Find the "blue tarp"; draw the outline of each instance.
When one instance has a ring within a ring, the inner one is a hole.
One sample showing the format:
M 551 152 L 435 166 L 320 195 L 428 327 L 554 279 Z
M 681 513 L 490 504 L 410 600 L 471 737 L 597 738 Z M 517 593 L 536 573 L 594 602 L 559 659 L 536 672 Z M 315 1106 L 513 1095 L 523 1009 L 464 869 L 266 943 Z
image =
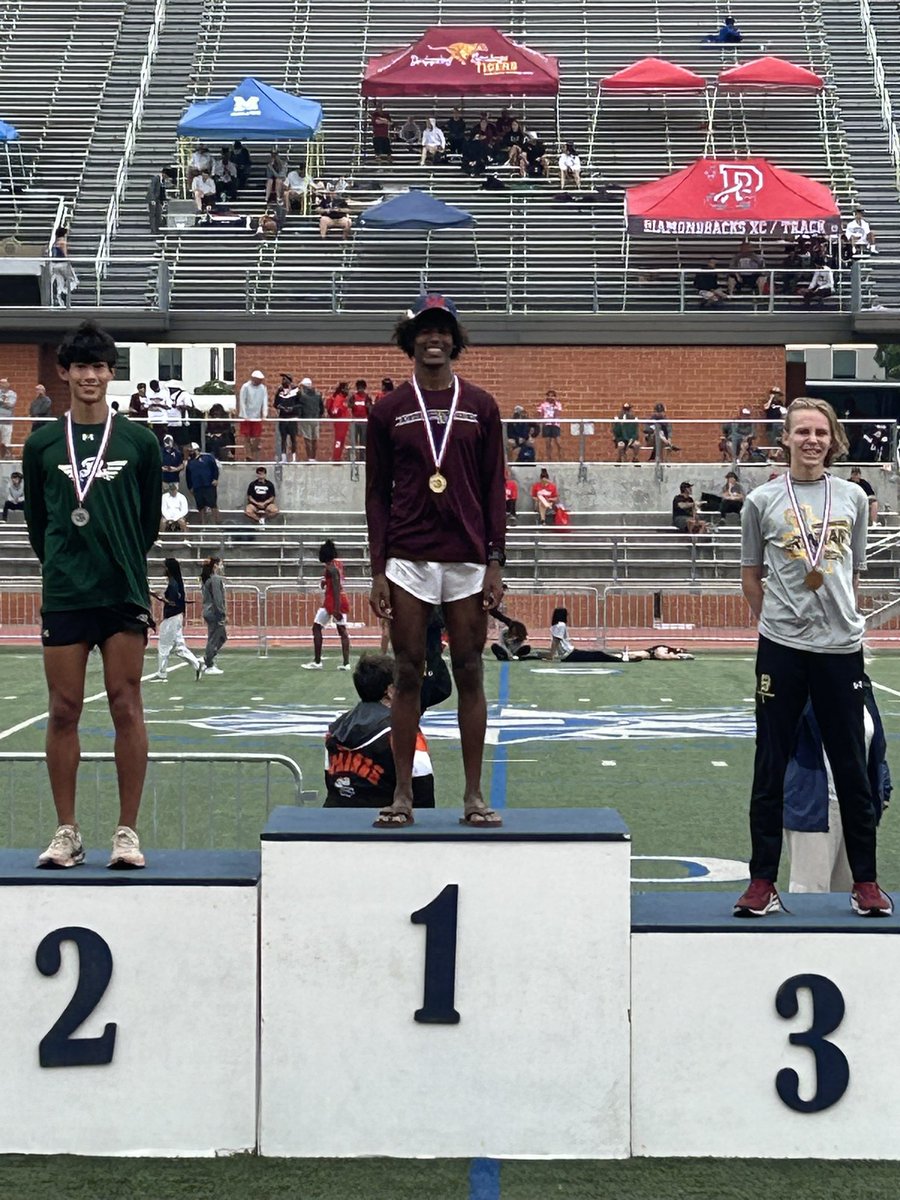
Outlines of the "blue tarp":
M 459 227 L 470 227 L 476 222 L 470 213 L 447 204 L 427 193 L 414 189 L 364 211 L 359 218 L 360 225 L 383 229 L 428 229 Z
M 19 138 L 18 130 L 13 126 L 3 121 L 0 121 L 0 142 L 6 142 L 16 140 Z
M 177 126 L 178 136 L 225 143 L 237 139 L 245 141 L 270 141 L 307 140 L 315 135 L 322 121 L 322 107 L 317 101 L 278 90 L 249 76 L 228 95 L 220 99 L 197 102 L 189 107 Z

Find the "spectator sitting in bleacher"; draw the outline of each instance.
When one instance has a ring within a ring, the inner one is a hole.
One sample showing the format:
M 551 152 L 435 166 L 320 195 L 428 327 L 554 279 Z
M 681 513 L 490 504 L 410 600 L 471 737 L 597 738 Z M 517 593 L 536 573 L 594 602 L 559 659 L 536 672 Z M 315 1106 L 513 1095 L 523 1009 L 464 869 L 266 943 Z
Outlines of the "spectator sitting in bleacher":
M 462 155 L 466 142 L 466 124 L 459 107 L 454 107 L 447 122 L 446 129 L 447 153 L 452 154 Z
M 496 146 L 498 152 L 495 156 L 495 160 L 516 168 L 521 168 L 520 160 L 525 157 L 526 132 L 524 127 L 517 119 L 513 119 L 508 130 L 504 134 Z
M 722 436 L 719 442 L 719 449 L 722 455 L 722 461 L 730 461 L 739 459 L 745 447 L 746 440 L 753 435 L 753 423 L 747 419 L 752 415 L 750 407 L 742 407 L 736 420 L 722 425 Z
M 273 204 L 267 204 L 261 216 L 250 219 L 250 227 L 256 236 L 263 238 L 275 238 L 281 232 L 285 219 L 285 208 L 280 202 Z
M 731 270 L 727 277 L 728 296 L 733 296 L 735 292 L 747 288 L 759 294 L 763 293 L 766 276 L 761 273 L 765 265 L 762 255 L 754 251 L 750 242 L 745 240 L 738 248 L 730 263 Z
M 725 478 L 725 483 L 721 492 L 720 511 L 723 517 L 735 514 L 740 515 L 745 497 L 744 491 L 740 485 L 737 474 L 733 471 L 729 471 Z
M 239 189 L 245 187 L 250 177 L 252 163 L 250 155 L 247 149 L 240 140 L 234 140 L 231 152 L 231 160 L 234 164 L 236 169 Z
M 233 424 L 229 421 L 224 407 L 217 402 L 210 407 L 208 415 L 209 419 L 206 428 L 206 448 L 218 461 L 233 461 L 236 442 L 236 437 Z
M 420 165 L 425 165 L 426 161 L 438 162 L 445 161 L 446 141 L 443 131 L 438 127 L 435 116 L 427 117 L 426 126 L 421 137 L 421 154 Z
M 213 207 L 216 202 L 216 185 L 211 176 L 208 168 L 204 168 L 194 179 L 191 186 L 192 194 L 197 212 Z
M 677 530 L 691 534 L 706 533 L 709 529 L 708 523 L 697 516 L 697 505 L 692 495 L 692 484 L 685 481 L 680 484 L 680 489 L 673 499 L 672 506 L 672 522 Z
M 737 25 L 734 17 L 729 15 L 724 18 L 724 21 L 716 33 L 705 36 L 701 39 L 702 43 L 739 43 L 743 41 L 743 37 Z
M 867 251 L 872 254 L 877 254 L 876 237 L 864 215 L 864 209 L 856 206 L 853 211 L 853 219 L 847 223 L 844 233 L 853 256 L 858 256 Z
M 525 162 L 520 165 L 520 172 L 523 176 L 528 175 L 536 177 L 547 177 L 549 168 L 549 160 L 545 144 L 535 132 L 529 132 L 526 139 Z
M 7 495 L 3 507 L 2 520 L 7 523 L 10 511 L 24 511 L 24 484 L 22 472 L 13 471 L 10 476 L 7 488 Z
M 819 308 L 823 307 L 823 301 L 833 295 L 834 287 L 834 276 L 831 268 L 827 266 L 823 258 L 819 258 L 814 262 L 815 269 L 806 287 L 800 290 L 804 308 L 809 309 L 814 302 Z
M 254 480 L 248 485 L 247 494 L 247 501 L 244 512 L 247 517 L 261 526 L 265 526 L 267 518 L 271 518 L 277 515 L 279 511 L 276 502 L 276 491 L 274 485 L 267 477 L 267 469 L 263 466 L 258 466 L 256 470 Z
M 495 123 L 491 121 L 488 112 L 482 111 L 479 116 L 479 118 L 473 125 L 470 132 L 473 135 L 480 131 L 491 146 L 498 138 L 498 131 Z
M 626 453 L 630 453 L 632 462 L 638 461 L 639 454 L 638 431 L 638 423 L 634 417 L 631 405 L 627 402 L 623 402 L 617 418 L 612 427 L 612 435 L 617 454 L 617 461 L 624 462 Z
M 321 238 L 325 239 L 330 229 L 336 227 L 343 231 L 344 240 L 349 238 L 352 224 L 346 200 L 343 195 L 335 193 L 333 187 L 329 187 L 318 202 L 319 214 L 319 229 Z
M 489 147 L 484 135 L 480 131 L 471 135 L 464 148 L 461 165 L 463 173 L 471 176 L 484 173 L 489 157 Z
M 422 131 L 413 117 L 409 115 L 403 125 L 400 127 L 398 135 L 399 139 L 406 147 L 410 151 L 414 153 L 418 151 L 422 141 Z
M 763 449 L 757 446 L 756 436 L 752 435 L 745 439 L 740 457 L 740 462 L 769 462 L 770 458 Z M 771 461 L 781 461 L 780 454 L 780 448 L 776 447 L 771 457 Z
M 536 451 L 533 438 L 536 436 L 537 431 L 534 427 L 530 427 L 528 431 L 528 435 L 524 440 L 520 442 L 516 460 L 519 463 L 534 463 L 536 460 Z
M 549 471 L 542 467 L 538 481 L 531 487 L 531 495 L 540 525 L 551 524 L 554 510 L 559 500 L 559 494 L 556 484 L 550 480 Z
M 693 277 L 693 287 L 698 292 L 700 308 L 709 307 L 721 307 L 727 298 L 727 292 L 722 288 L 717 268 L 717 260 L 713 256 L 707 260 L 707 270 L 698 271 Z
M 509 526 L 517 524 L 517 516 L 516 509 L 519 491 L 518 483 L 512 476 L 508 466 L 505 471 L 505 488 L 506 522 Z
M 216 185 L 216 195 L 218 200 L 226 199 L 233 202 L 237 199 L 238 187 L 238 174 L 236 165 L 232 162 L 229 149 L 224 147 L 214 165 L 212 174 Z
M 519 448 L 531 438 L 536 437 L 538 433 L 538 425 L 527 421 L 526 410 L 520 405 L 515 405 L 512 419 L 507 426 L 506 435 L 510 454 Z
M 187 527 L 188 503 L 186 496 L 179 491 L 177 483 L 172 482 L 168 484 L 162 495 L 161 506 L 161 522 L 160 529 L 164 532 L 184 532 Z
M 314 180 L 307 174 L 305 163 L 300 163 L 298 167 L 290 170 L 286 175 L 283 193 L 283 203 L 286 213 L 290 212 L 296 203 L 297 207 L 302 209 L 305 196 L 314 190 Z
M 287 171 L 287 165 L 285 159 L 280 156 L 277 151 L 273 149 L 266 167 L 266 177 L 265 198 L 267 203 L 274 198 L 277 202 L 281 203 Z
M 669 451 L 677 451 L 678 447 L 674 446 L 672 442 L 672 425 L 666 418 L 667 414 L 664 402 L 655 403 L 652 421 L 644 427 L 644 441 L 651 448 L 650 461 L 655 461 L 658 453 L 659 462 L 666 462 Z
M 211 171 L 212 167 L 212 159 L 207 146 L 202 143 L 193 153 L 190 159 L 188 169 L 188 185 L 192 185 L 194 179 L 201 174 L 202 170 Z
M 577 191 L 581 189 L 581 161 L 573 142 L 565 142 L 565 151 L 559 155 L 558 163 L 560 178 L 560 189 L 566 189 L 567 179 L 571 178 Z

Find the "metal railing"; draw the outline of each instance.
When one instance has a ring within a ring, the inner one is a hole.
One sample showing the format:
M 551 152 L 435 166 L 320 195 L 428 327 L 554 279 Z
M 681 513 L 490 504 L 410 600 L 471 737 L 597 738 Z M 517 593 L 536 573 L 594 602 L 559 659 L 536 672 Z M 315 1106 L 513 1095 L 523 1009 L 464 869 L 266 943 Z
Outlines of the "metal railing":
M 875 87 L 878 96 L 881 113 L 882 125 L 886 133 L 889 152 L 894 166 L 894 184 L 900 191 L 900 134 L 895 123 L 893 109 L 886 80 L 883 63 L 879 52 L 877 35 L 872 22 L 869 0 L 859 0 L 861 24 L 864 32 L 867 50 L 872 63 Z

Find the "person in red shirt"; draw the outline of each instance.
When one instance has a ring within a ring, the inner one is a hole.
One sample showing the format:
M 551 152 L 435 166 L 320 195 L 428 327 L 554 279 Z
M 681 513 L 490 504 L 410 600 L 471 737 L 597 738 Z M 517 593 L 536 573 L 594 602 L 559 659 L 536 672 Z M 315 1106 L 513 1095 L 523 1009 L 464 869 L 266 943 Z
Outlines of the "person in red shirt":
M 343 587 L 344 573 L 343 563 L 338 557 L 338 551 L 332 539 L 326 539 L 319 548 L 318 558 L 325 568 L 320 584 L 324 592 L 323 605 L 317 610 L 312 627 L 314 654 L 313 662 L 303 664 L 303 669 L 314 670 L 322 669 L 323 628 L 334 620 L 341 642 L 342 660 L 339 670 L 350 671 L 350 644 L 347 629 L 347 616 L 349 609 L 348 597 Z
M 513 478 L 508 467 L 505 472 L 505 499 L 507 519 L 507 524 L 517 524 L 517 519 L 516 508 L 519 492 L 518 482 Z
M 379 163 L 391 163 L 391 141 L 392 117 L 383 108 L 380 100 L 375 103 L 374 109 L 369 116 L 372 134 L 372 144 L 374 155 Z
M 376 827 L 395 828 L 413 824 L 412 768 L 426 655 L 426 630 L 433 605 L 441 604 L 449 641 L 451 663 L 458 696 L 458 715 L 465 779 L 463 823 L 479 828 L 501 825 L 499 814 L 489 808 L 481 794 L 481 774 L 487 712 L 483 681 L 482 654 L 486 640 L 488 611 L 500 601 L 505 558 L 504 439 L 499 411 L 493 396 L 455 374 L 452 365 L 468 343 L 451 300 L 433 294 L 420 296 L 408 317 L 398 324 L 393 339 L 413 362 L 413 376 L 382 398 L 370 412 L 366 464 L 366 509 L 373 581 L 369 604 L 378 619 L 389 618 L 397 672 L 392 707 L 392 735 L 397 777 L 393 802 L 381 811 Z
M 559 499 L 557 486 L 550 480 L 547 468 L 541 468 L 539 480 L 531 487 L 531 494 L 538 517 L 539 524 L 544 525 L 549 523 L 548 519 Z
M 337 386 L 326 403 L 326 409 L 328 416 L 334 420 L 333 428 L 334 438 L 332 456 L 332 462 L 340 462 L 342 458 L 349 428 L 349 420 L 351 413 L 348 401 L 349 389 L 349 383 L 342 381 Z
M 365 456 L 358 452 L 365 449 L 366 443 L 366 423 L 374 401 L 367 391 L 367 382 L 363 379 L 358 379 L 355 384 L 355 391 L 349 400 L 350 414 L 353 419 L 353 423 L 350 431 L 354 462 Z

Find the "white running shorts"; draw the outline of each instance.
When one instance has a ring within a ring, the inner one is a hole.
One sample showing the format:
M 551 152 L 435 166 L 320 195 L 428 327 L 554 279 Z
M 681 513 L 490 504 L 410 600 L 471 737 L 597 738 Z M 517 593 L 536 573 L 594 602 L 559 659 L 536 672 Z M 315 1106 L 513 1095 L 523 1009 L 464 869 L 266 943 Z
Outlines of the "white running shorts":
M 486 569 L 485 565 L 476 563 L 444 563 L 432 561 L 414 561 L 397 558 L 388 558 L 385 571 L 386 578 L 425 603 L 436 604 L 460 600 L 481 592 Z
M 341 625 L 346 626 L 347 620 L 347 613 L 330 614 L 324 607 L 319 607 L 314 618 L 314 623 L 323 627 L 327 625 L 333 620 L 336 625 Z

